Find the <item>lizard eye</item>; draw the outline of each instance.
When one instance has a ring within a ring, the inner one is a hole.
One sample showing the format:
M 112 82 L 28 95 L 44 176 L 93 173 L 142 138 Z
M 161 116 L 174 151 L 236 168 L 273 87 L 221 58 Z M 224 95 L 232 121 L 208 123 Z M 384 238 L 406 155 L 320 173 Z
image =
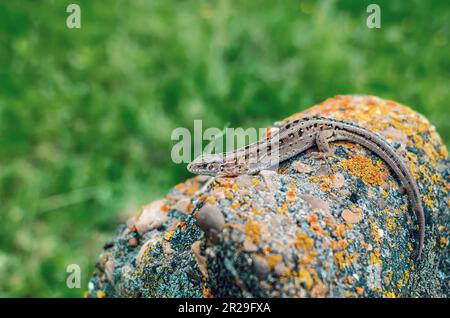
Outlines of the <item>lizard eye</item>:
M 210 171 L 214 171 L 213 172 L 217 171 L 218 165 L 217 167 L 217 163 L 211 163 L 207 165 L 206 168 L 207 169 Z
M 224 170 L 224 165 L 220 165 L 220 171 L 223 172 Z

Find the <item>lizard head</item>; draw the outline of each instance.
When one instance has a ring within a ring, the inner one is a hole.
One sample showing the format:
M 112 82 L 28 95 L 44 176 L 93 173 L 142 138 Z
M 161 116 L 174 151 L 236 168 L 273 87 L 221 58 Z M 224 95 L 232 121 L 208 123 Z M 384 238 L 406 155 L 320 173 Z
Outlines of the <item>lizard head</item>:
M 223 154 L 222 155 L 216 154 L 211 154 L 207 155 L 202 155 L 198 157 L 190 163 L 188 164 L 187 169 L 192 173 L 203 175 L 216 176 L 234 176 L 245 173 L 246 169 L 244 164 L 238 164 L 234 161 L 230 162 L 225 162 Z
M 192 173 L 204 175 L 216 176 L 220 172 L 223 160 L 222 161 L 222 156 L 218 155 L 211 154 L 209 155 L 202 155 L 198 157 L 188 164 L 187 169 Z

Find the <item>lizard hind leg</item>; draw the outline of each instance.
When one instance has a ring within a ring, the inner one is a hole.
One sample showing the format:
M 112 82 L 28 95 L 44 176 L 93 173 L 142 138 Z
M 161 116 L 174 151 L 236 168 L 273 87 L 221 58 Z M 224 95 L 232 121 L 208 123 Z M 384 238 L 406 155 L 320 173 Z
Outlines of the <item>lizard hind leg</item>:
M 316 140 L 315 138 L 316 145 L 318 149 L 318 152 L 311 152 L 310 156 L 315 159 L 322 159 L 326 160 L 329 156 L 330 157 L 334 155 L 334 148 L 330 145 L 329 140 L 329 138 L 333 135 L 333 131 L 331 130 L 325 130 L 323 131 L 319 131 L 316 135 Z
M 319 131 L 316 135 L 316 140 L 315 140 L 317 148 L 318 148 L 318 152 L 312 152 L 310 153 L 310 157 L 314 159 L 321 159 L 325 161 L 329 173 L 332 171 L 331 166 L 328 160 L 328 158 L 334 155 L 334 147 L 330 145 L 329 140 L 329 138 L 333 136 L 333 131 L 331 130 L 326 130 L 324 131 Z

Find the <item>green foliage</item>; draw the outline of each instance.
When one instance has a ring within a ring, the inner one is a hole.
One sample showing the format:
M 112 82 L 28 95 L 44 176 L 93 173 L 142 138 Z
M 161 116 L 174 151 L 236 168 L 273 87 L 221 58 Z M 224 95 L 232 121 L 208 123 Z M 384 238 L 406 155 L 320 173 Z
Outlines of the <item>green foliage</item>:
M 74 1 L 81 6 L 82 28 L 70 30 L 66 26 L 66 6 L 72 2 L 49 1 L 1 1 L 0 13 L 0 296 L 81 296 L 84 290 L 66 289 L 66 265 L 73 263 L 81 265 L 84 289 L 103 244 L 111 237 L 116 226 L 141 205 L 161 196 L 172 186 L 189 176 L 184 164 L 176 165 L 170 161 L 171 132 L 176 126 L 192 128 L 194 119 L 204 119 L 203 126 L 261 127 L 337 94 L 362 93 L 375 95 L 410 105 L 430 119 L 447 142 L 450 136 L 449 100 L 450 42 L 450 7 L 446 1 L 378 1 L 382 10 L 382 29 L 366 28 L 368 1 L 142 1 Z

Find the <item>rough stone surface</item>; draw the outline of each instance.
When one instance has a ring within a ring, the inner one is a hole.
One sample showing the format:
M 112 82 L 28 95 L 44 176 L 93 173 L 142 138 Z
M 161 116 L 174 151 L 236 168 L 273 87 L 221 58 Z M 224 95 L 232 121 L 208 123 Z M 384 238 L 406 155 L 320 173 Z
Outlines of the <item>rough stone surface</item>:
M 217 178 L 201 191 L 208 178 L 196 177 L 174 187 L 165 198 L 144 208 L 118 229 L 112 244 L 108 244 L 99 259 L 87 293 L 91 297 L 365 297 L 448 297 L 450 286 L 449 234 L 450 230 L 449 163 L 447 150 L 435 130 L 424 117 L 397 103 L 370 96 L 337 96 L 292 117 L 318 114 L 357 123 L 384 136 L 406 160 L 419 185 L 426 215 L 426 244 L 422 260 L 418 263 L 410 257 L 417 246 L 417 224 L 409 209 L 408 199 L 395 176 L 381 159 L 362 147 L 351 143 L 335 143 L 335 156 L 329 159 L 329 165 L 301 154 L 282 164 L 278 171 L 265 171 L 257 175 L 234 178 Z

